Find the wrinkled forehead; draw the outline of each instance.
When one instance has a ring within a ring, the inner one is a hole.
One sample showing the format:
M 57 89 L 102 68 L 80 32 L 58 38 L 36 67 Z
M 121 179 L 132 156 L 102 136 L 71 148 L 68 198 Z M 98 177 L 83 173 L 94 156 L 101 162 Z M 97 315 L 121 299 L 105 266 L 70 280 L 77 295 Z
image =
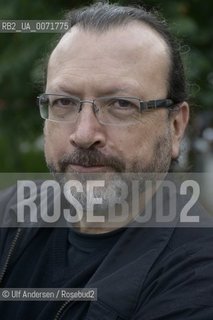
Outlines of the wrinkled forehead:
M 145 51 L 149 52 L 149 55 L 156 56 L 163 55 L 169 64 L 169 49 L 167 44 L 160 34 L 145 23 L 132 22 L 124 26 L 115 26 L 105 31 L 105 32 L 92 29 L 85 29 L 82 27 L 77 25 L 71 28 L 61 39 L 51 54 L 49 61 L 49 67 L 62 57 L 65 55 L 71 58 L 73 54 L 77 54 L 77 49 L 79 54 L 83 54 L 87 55 L 88 50 L 97 49 L 97 45 L 102 45 L 106 54 L 110 52 L 112 54 L 111 50 L 112 48 L 116 50 L 128 53 L 138 53 L 141 49 L 141 53 Z M 93 50 L 98 56 L 99 50 Z
M 140 82 L 140 78 L 154 79 L 158 82 L 162 82 L 166 83 L 168 79 L 170 60 L 169 50 L 167 45 L 163 38 L 155 30 L 143 23 L 131 23 L 125 26 L 115 27 L 103 32 L 99 32 L 95 30 L 85 30 L 78 26 L 74 26 L 71 30 L 64 35 L 50 56 L 48 68 L 48 82 L 58 81 L 62 77 L 68 81 L 74 78 L 78 81 L 79 76 L 84 75 L 85 79 L 103 80 L 105 75 L 107 79 L 116 78 L 117 75 L 123 79 L 128 78 Z

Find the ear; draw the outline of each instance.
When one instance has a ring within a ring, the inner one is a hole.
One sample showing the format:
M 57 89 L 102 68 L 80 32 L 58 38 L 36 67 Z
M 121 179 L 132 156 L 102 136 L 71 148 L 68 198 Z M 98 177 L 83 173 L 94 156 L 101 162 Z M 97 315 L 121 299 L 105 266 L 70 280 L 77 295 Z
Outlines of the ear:
M 187 102 L 184 102 L 179 105 L 178 109 L 174 111 L 171 115 L 170 122 L 171 129 L 172 143 L 172 157 L 173 159 L 177 159 L 179 155 L 181 141 L 184 135 L 185 130 L 187 126 L 189 119 L 189 106 Z

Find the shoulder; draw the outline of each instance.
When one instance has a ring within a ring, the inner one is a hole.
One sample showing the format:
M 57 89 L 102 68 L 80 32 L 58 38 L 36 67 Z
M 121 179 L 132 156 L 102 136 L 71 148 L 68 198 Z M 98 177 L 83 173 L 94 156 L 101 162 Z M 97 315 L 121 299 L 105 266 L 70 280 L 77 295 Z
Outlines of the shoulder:
M 157 319 L 161 318 L 170 319 L 202 319 L 209 320 L 213 319 L 213 303 L 212 299 L 213 289 L 213 232 L 213 228 L 176 228 L 173 233 L 167 245 L 164 250 L 152 266 L 146 278 L 136 310 L 137 318 L 143 315 L 147 319 Z

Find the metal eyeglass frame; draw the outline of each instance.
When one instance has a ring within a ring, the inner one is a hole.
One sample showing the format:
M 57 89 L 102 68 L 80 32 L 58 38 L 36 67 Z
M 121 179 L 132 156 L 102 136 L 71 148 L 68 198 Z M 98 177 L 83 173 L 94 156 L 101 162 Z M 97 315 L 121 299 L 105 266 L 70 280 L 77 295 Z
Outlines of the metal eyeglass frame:
M 40 114 L 42 118 L 46 120 L 53 121 L 66 122 L 66 120 L 55 120 L 46 118 L 42 116 L 41 107 L 41 99 L 45 97 L 46 96 L 55 96 L 65 98 L 72 98 L 79 102 L 79 109 L 78 114 L 82 109 L 82 104 L 85 103 L 90 103 L 93 105 L 93 109 L 95 113 L 99 110 L 95 102 L 100 100 L 103 99 L 116 99 L 125 100 L 132 99 L 137 100 L 140 104 L 140 109 L 139 111 L 141 112 L 145 110 L 149 110 L 153 109 L 164 108 L 169 110 L 173 110 L 175 109 L 171 107 L 177 106 L 177 102 L 176 104 L 172 99 L 162 99 L 154 100 L 144 101 L 137 97 L 129 96 L 128 97 L 124 96 L 123 97 L 119 96 L 109 96 L 96 98 L 91 100 L 87 100 L 87 99 L 82 100 L 78 97 L 74 96 L 63 95 L 50 93 L 43 93 L 37 97 L 38 105 L 40 109 Z M 97 109 L 94 108 L 96 107 Z

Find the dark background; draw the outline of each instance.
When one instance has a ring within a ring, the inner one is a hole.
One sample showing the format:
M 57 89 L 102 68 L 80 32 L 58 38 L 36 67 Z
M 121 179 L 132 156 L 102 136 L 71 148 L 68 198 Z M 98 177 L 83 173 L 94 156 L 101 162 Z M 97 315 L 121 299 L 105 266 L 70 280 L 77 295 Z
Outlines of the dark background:
M 36 96 L 43 91 L 40 84 L 42 76 L 42 59 L 50 49 L 51 41 L 56 35 L 49 33 L 38 33 L 34 34 L 26 33 L 0 33 L 0 156 L 0 172 L 42 172 L 47 171 L 42 150 L 43 146 L 42 133 L 43 122 L 40 118 L 36 101 Z M 198 0 L 164 0 L 160 1 L 154 0 L 145 0 L 143 3 L 146 7 L 159 9 L 168 21 L 172 31 L 181 41 L 181 49 L 186 68 L 190 95 L 191 111 L 191 123 L 183 145 L 183 155 L 180 161 L 187 171 L 211 171 L 213 167 L 213 110 L 212 106 L 213 96 L 213 1 L 209 0 L 202 1 Z M 89 1 L 55 1 L 39 0 L 35 1 L 19 0 L 0 1 L 0 14 L 1 20 L 10 19 L 36 19 L 43 20 L 54 19 L 58 20 L 63 18 L 64 11 L 76 7 L 93 3 Z M 120 4 L 141 4 L 142 2 L 121 0 Z

